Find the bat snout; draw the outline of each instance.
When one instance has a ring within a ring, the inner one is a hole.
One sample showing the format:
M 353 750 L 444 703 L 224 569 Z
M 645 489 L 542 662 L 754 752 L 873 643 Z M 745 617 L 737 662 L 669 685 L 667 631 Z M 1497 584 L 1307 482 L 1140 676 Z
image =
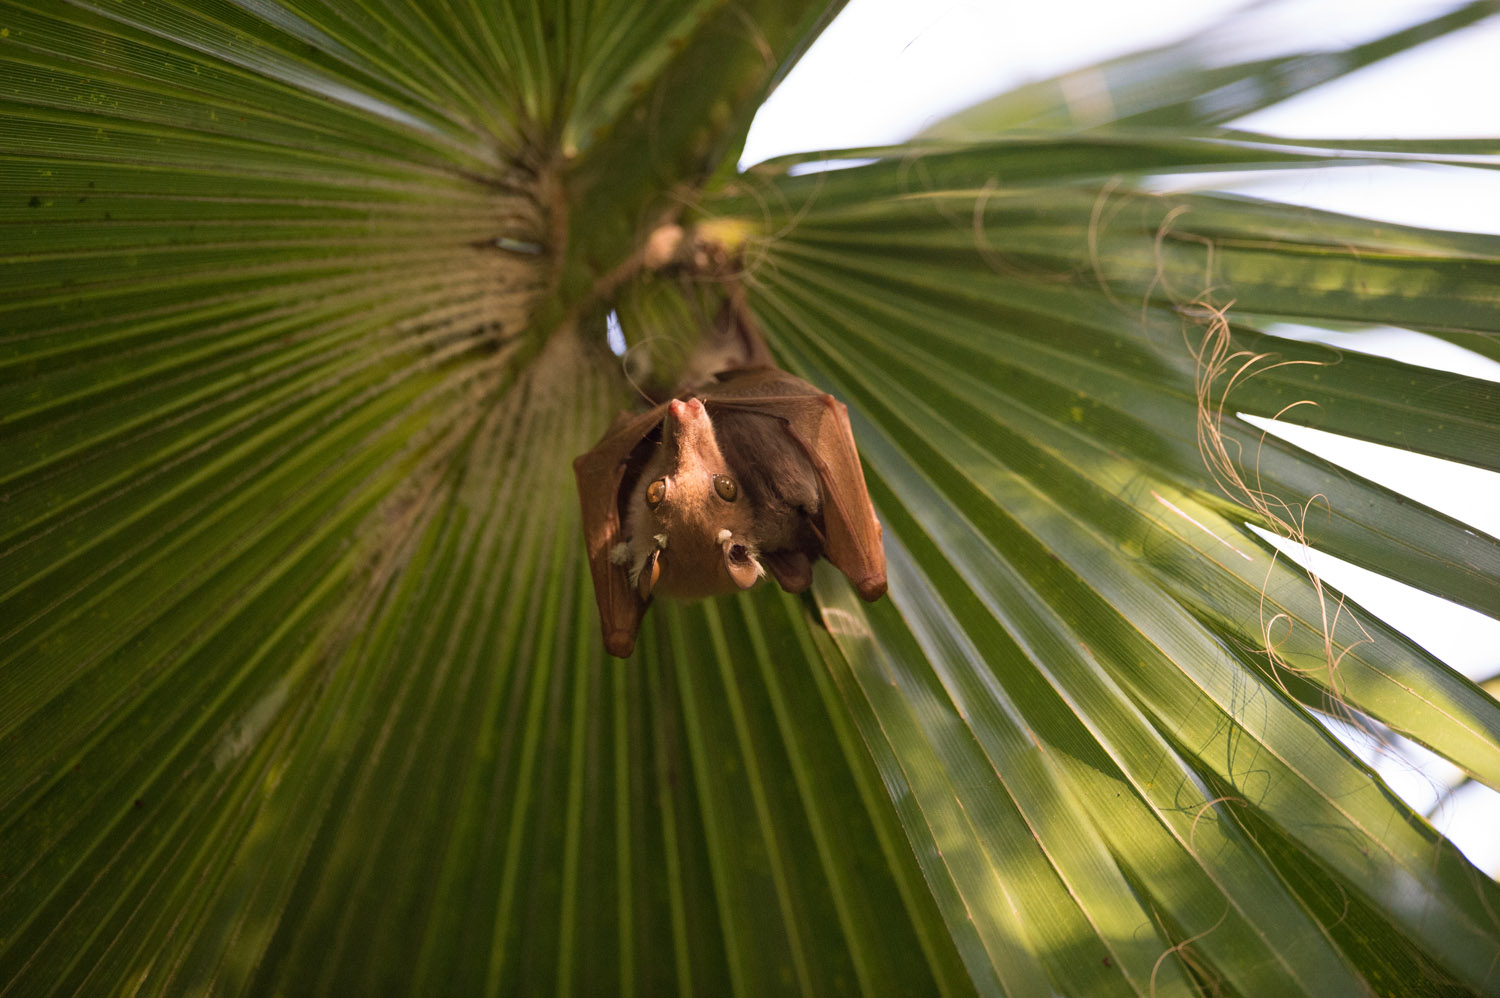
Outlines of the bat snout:
M 669 411 L 674 420 L 681 424 L 706 418 L 706 411 L 701 400 L 696 397 L 691 397 L 686 400 L 672 400 L 669 404 Z
M 668 462 L 673 465 L 679 476 L 693 470 L 712 467 L 716 469 L 722 462 L 716 443 L 714 427 L 702 401 L 694 396 L 685 400 L 672 400 L 668 405 L 668 412 L 663 430 L 663 439 L 668 448 Z

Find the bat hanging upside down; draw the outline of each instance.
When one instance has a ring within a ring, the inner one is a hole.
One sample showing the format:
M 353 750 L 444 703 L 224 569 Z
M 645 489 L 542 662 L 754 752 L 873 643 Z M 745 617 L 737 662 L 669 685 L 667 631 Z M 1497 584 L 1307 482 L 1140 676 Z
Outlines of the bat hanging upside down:
M 639 414 L 622 414 L 595 447 L 574 461 L 588 554 L 608 652 L 621 658 L 630 655 L 646 607 L 654 596 L 691 600 L 747 589 L 768 572 L 788 592 L 801 592 L 811 584 L 812 561 L 823 555 L 848 577 L 865 600 L 878 599 L 887 589 L 880 527 L 868 495 L 844 405 L 802 380 L 768 365 L 721 372 L 708 384 Z

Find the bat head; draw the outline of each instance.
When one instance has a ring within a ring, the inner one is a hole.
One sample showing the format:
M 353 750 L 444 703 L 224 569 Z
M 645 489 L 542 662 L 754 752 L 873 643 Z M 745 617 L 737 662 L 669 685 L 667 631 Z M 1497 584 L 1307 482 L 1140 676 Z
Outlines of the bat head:
M 646 466 L 626 505 L 624 550 L 618 555 L 642 599 L 657 595 L 678 599 L 694 599 L 750 588 L 764 572 L 752 537 L 756 516 L 738 478 L 721 451 L 712 421 L 700 398 L 671 401 L 662 424 L 660 450 Z

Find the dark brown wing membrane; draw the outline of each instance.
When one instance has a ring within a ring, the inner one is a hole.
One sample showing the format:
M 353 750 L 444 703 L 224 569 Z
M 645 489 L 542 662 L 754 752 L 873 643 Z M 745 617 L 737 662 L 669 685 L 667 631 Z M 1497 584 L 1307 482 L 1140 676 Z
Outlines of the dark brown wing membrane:
M 586 546 L 607 652 L 623 659 L 632 652 L 646 603 L 630 584 L 626 567 L 611 562 L 611 551 L 621 541 L 620 492 L 630 457 L 639 445 L 662 422 L 666 404 L 640 414 L 622 413 L 594 448 L 574 460 L 574 464 Z
M 865 600 L 875 600 L 886 592 L 885 560 L 880 526 L 871 504 L 844 404 L 804 381 L 776 368 L 765 367 L 721 373 L 719 383 L 698 392 L 713 416 L 716 410 L 751 411 L 778 418 L 812 464 L 822 489 L 823 553 L 850 580 Z

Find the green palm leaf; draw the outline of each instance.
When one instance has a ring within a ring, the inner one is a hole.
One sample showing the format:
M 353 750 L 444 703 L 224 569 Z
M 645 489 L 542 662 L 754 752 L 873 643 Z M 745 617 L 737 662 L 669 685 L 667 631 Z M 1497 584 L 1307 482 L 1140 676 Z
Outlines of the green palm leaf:
M 1493 349 L 1500 241 L 1312 212 L 1175 184 L 1206 173 L 1421 161 L 1495 168 L 1492 143 L 1293 143 L 1228 132 L 1184 94 L 1278 75 L 1306 55 L 1204 70 L 1199 40 L 1112 65 L 1120 118 L 1078 133 L 1031 89 L 987 103 L 858 168 L 795 177 L 796 156 L 737 175 L 731 166 L 755 108 L 834 11 L 793 5 L 385 3 L 5 5 L 0 41 L 6 119 L 0 193 L 0 993 L 90 992 L 1327 994 L 1496 991 L 1500 890 L 1357 761 L 1318 718 L 1390 727 L 1500 788 L 1500 709 L 1491 695 L 1275 554 L 1278 533 L 1485 613 L 1500 605 L 1500 541 L 1271 437 L 1240 415 L 1275 417 L 1497 470 L 1500 414 L 1492 384 L 1277 336 L 1277 323 L 1398 324 Z M 783 364 L 848 402 L 890 557 L 891 598 L 866 606 L 831 572 L 802 600 L 774 591 L 651 612 L 630 662 L 603 657 L 569 468 L 632 393 L 603 340 L 606 311 L 661 365 L 696 334 L 723 289 L 643 267 L 638 247 L 665 221 L 738 256 L 751 306 Z M 1325 79 L 1473 22 L 1488 8 L 1474 4 L 1322 64 Z M 995 134 L 1023 120 L 1055 135 Z

